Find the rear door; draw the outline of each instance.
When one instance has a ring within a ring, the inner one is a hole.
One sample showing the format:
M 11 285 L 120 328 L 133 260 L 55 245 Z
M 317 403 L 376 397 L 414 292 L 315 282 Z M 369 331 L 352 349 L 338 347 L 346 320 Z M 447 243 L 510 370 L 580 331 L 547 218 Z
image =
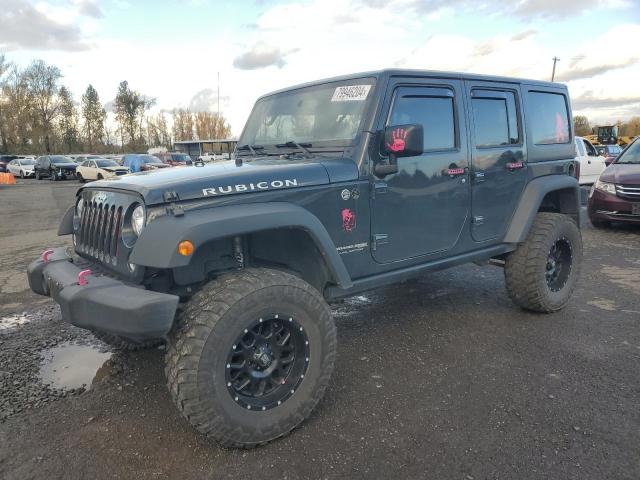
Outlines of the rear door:
M 471 179 L 472 183 L 471 203 L 472 217 L 472 238 L 478 242 L 499 241 L 505 234 L 518 200 L 526 183 L 527 170 L 525 145 L 521 110 L 520 90 L 518 85 L 476 81 L 465 81 L 465 88 L 470 108 L 471 151 L 472 163 Z

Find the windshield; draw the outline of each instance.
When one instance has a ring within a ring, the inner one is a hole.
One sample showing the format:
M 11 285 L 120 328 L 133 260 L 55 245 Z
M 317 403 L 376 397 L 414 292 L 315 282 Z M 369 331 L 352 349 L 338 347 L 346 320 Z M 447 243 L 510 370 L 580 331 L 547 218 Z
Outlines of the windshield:
M 284 144 L 291 141 L 316 146 L 346 146 L 350 144 L 358 132 L 365 108 L 372 95 L 373 79 L 355 79 L 348 82 L 332 83 L 298 89 L 277 94 L 258 100 L 247 122 L 244 132 L 238 142 L 239 147 L 245 145 L 258 146 Z
M 192 159 L 187 155 L 185 154 L 170 154 L 172 161 L 177 162 L 186 162 Z
M 152 155 L 148 155 L 144 154 L 146 155 L 139 155 L 138 158 L 143 161 L 141 162 L 148 163 L 162 163 L 162 162 L 159 158 Z
M 115 161 L 106 159 L 104 160 L 96 160 L 96 163 L 99 168 L 112 167 L 117 167 L 119 166 Z
M 21 159 L 20 162 L 20 164 L 25 166 L 28 165 L 34 165 L 35 163 L 36 162 L 32 159 Z
M 627 148 L 622 155 L 619 156 L 615 162 L 617 164 L 640 164 L 640 141 L 635 141 L 632 145 Z
M 65 157 L 61 156 L 52 156 L 50 157 L 51 163 L 57 164 L 66 163 L 72 163 L 70 160 Z

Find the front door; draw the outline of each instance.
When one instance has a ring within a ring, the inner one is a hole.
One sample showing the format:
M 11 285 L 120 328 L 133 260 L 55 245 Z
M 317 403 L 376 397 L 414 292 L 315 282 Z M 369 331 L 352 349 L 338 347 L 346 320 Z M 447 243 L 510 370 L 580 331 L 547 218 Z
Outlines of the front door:
M 500 241 L 505 233 L 526 182 L 527 169 L 518 85 L 483 82 L 465 82 L 470 108 L 471 119 L 472 169 L 471 177 L 472 185 L 472 237 L 476 242 Z
M 455 246 L 462 233 L 469 209 L 469 189 L 466 128 L 464 122 L 461 82 L 453 80 L 425 80 L 425 85 L 417 85 L 414 78 L 411 83 L 399 80 L 391 84 L 384 115 L 378 126 L 381 131 L 387 126 L 411 124 L 421 124 L 424 131 L 424 142 L 423 153 L 419 156 L 398 158 L 398 172 L 381 179 L 373 177 L 373 196 L 371 202 L 372 234 L 372 250 L 375 261 L 382 263 L 387 263 L 427 255 L 437 258 Z M 382 161 L 379 149 L 376 145 L 375 160 Z

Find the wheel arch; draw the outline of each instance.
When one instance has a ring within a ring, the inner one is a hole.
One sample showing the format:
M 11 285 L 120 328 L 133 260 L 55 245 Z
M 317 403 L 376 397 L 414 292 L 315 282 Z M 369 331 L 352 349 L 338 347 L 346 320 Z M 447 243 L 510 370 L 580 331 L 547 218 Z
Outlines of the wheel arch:
M 504 239 L 504 243 L 519 243 L 524 241 L 538 212 L 552 212 L 565 214 L 573 218 L 577 225 L 580 226 L 580 187 L 577 179 L 567 175 L 550 175 L 535 179 L 528 183 L 522 195 Z
M 325 227 L 315 215 L 300 206 L 283 202 L 271 202 L 259 204 L 247 204 L 217 207 L 189 212 L 181 216 L 166 215 L 158 218 L 147 225 L 134 246 L 130 259 L 132 263 L 160 269 L 174 269 L 188 279 L 190 267 L 196 267 L 199 273 L 203 271 L 200 263 L 208 261 L 207 257 L 198 256 L 199 251 L 203 252 L 217 248 L 227 248 L 237 236 L 250 246 L 251 259 L 263 265 L 280 266 L 296 271 L 311 284 L 318 287 L 322 276 L 343 288 L 349 288 L 353 283 Z M 184 257 L 177 253 L 177 244 L 184 240 L 190 240 L 197 249 L 191 257 Z M 309 252 L 308 248 L 315 248 L 316 252 Z

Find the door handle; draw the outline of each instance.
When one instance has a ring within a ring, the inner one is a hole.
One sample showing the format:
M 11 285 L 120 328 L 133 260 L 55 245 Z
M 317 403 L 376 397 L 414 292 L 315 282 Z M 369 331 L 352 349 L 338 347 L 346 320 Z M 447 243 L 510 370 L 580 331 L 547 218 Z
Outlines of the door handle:
M 511 171 L 524 168 L 524 163 L 521 161 L 517 161 L 519 162 L 510 162 L 506 163 L 506 168 Z
M 465 168 L 451 168 L 447 169 L 447 175 L 448 175 L 453 178 L 453 177 L 465 174 Z

